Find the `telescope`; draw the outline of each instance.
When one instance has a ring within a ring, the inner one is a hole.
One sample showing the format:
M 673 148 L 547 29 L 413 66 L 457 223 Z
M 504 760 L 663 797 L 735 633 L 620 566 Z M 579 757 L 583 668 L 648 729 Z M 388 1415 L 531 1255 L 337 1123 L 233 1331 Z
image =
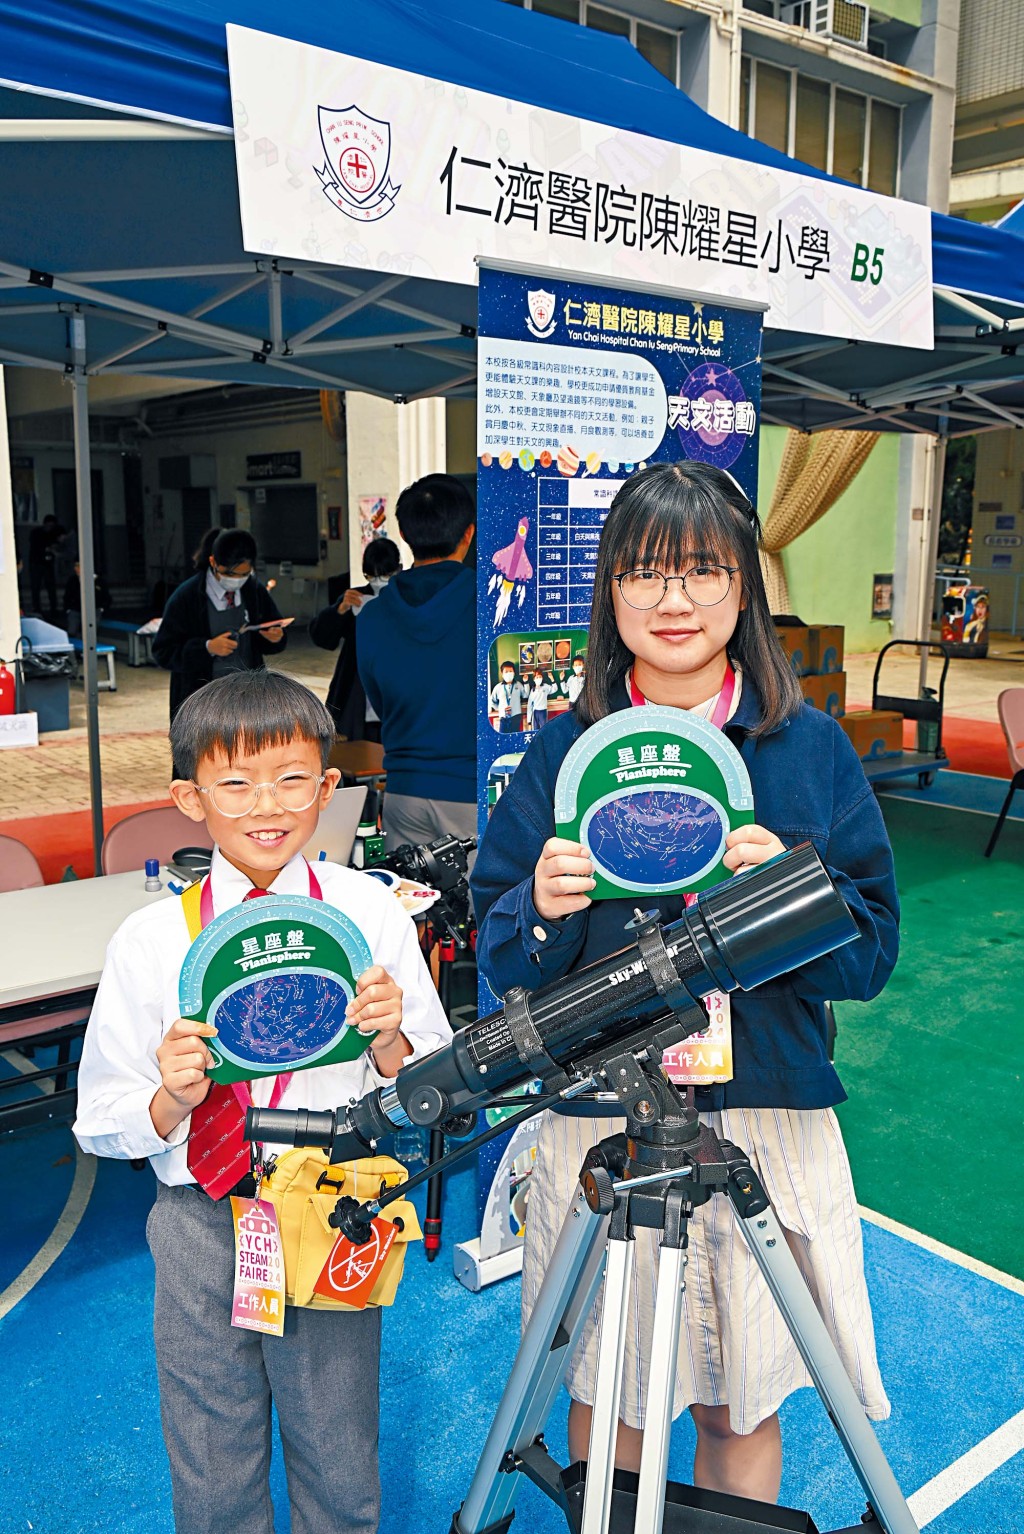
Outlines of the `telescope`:
M 400 1070 L 395 1082 L 335 1111 L 247 1109 L 246 1140 L 326 1149 L 333 1163 L 374 1155 L 378 1140 L 407 1125 L 434 1127 L 468 1121 L 502 1094 L 540 1079 L 547 1093 L 566 1098 L 594 1089 L 613 1090 L 622 1098 L 621 1083 L 608 1077 L 609 1059 L 670 1048 L 707 1025 L 702 998 L 715 991 L 750 990 L 854 940 L 858 932 L 849 911 L 809 842 L 702 894 L 678 921 L 662 926 L 654 913 L 635 912 L 632 942 L 614 954 L 529 993 L 520 987 L 507 993 L 501 1008 L 463 1027 L 446 1046 Z M 632 1104 L 622 1099 L 629 1113 L 644 1099 L 640 1080 Z M 624 1076 L 636 1080 L 637 1073 L 621 1067 Z

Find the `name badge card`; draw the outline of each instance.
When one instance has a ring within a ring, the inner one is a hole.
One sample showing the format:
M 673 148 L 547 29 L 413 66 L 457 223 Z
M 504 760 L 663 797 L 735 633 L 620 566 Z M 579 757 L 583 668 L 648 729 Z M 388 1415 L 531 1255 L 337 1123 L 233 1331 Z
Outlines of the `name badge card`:
M 270 1201 L 233 1196 L 230 1200 L 233 1212 L 235 1240 L 235 1273 L 231 1325 L 277 1336 L 283 1336 L 285 1315 L 285 1280 L 283 1255 L 276 1211 Z
M 211 921 L 194 941 L 186 957 L 179 982 L 180 1015 L 215 1025 L 218 1035 L 205 1041 L 216 1063 L 206 1073 L 217 1082 L 230 1083 L 350 1060 L 362 1053 L 373 1040 L 345 1022 L 345 1011 L 355 994 L 355 980 L 373 963 L 368 945 L 356 925 L 326 903 L 305 896 L 269 896 L 237 906 Z
M 697 893 L 731 876 L 722 863 L 730 830 L 755 821 L 750 778 L 740 755 L 720 729 L 683 711 L 650 704 L 611 715 L 587 730 L 572 746 L 559 770 L 555 793 L 556 832 L 583 845 L 595 865 L 593 899 Z

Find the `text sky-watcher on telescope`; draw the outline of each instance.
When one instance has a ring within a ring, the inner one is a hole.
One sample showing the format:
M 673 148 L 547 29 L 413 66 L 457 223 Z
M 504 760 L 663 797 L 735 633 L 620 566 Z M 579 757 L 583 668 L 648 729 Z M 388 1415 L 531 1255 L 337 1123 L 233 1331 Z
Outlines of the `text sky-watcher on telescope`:
M 335 1163 L 372 1155 L 379 1139 L 409 1124 L 432 1126 L 488 1106 L 496 1096 L 540 1078 L 549 1094 L 607 1087 L 599 1072 L 609 1055 L 672 1047 L 707 1024 L 701 998 L 714 991 L 750 990 L 852 941 L 858 934 L 853 918 L 810 843 L 805 844 L 702 894 L 680 919 L 663 927 L 638 913 L 634 939 L 619 952 L 532 992 L 510 991 L 500 1009 L 462 1028 L 447 1046 L 401 1070 L 393 1083 L 333 1112 L 248 1109 L 245 1137 L 271 1143 L 321 1146 Z

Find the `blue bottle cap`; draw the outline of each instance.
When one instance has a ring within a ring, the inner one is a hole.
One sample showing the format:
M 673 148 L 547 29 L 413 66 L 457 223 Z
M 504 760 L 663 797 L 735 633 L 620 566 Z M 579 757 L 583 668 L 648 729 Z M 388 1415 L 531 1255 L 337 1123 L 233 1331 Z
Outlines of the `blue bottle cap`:
M 151 858 L 146 860 L 145 865 L 145 873 L 148 878 L 154 878 L 159 876 L 160 865 L 158 859 Z

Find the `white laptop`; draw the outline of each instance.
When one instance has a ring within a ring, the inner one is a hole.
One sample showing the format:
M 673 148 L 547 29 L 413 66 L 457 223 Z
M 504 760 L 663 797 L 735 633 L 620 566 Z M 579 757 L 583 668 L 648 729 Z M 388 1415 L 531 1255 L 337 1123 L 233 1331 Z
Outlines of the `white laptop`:
M 326 853 L 327 860 L 345 866 L 349 864 L 367 791 L 363 786 L 337 788 L 328 805 L 321 810 L 317 830 L 305 852 L 314 866 L 319 852 Z

